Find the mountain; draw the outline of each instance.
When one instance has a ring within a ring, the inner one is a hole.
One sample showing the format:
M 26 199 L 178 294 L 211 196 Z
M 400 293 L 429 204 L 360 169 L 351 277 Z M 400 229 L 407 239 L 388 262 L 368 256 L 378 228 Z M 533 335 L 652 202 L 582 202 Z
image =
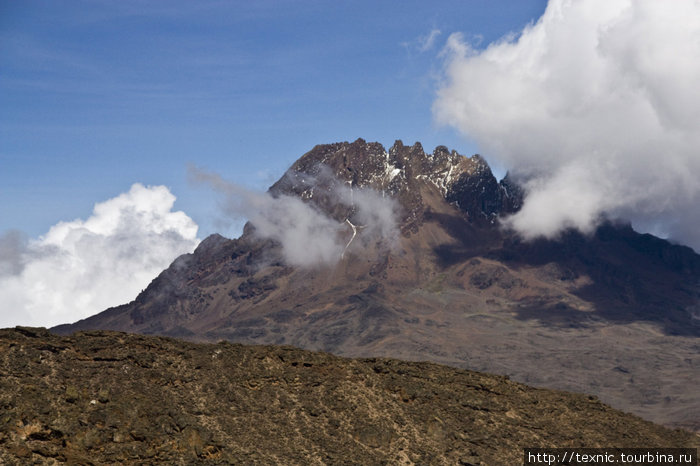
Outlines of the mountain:
M 518 211 L 524 193 L 509 176 L 499 182 L 481 156 L 464 157 L 442 146 L 427 155 L 419 143 L 407 147 L 398 141 L 387 152 L 381 144 L 359 141 L 317 146 L 298 160 L 268 192 L 281 203 L 296 199 L 337 227 L 330 236 L 309 238 L 300 248 L 310 254 L 330 237 L 345 245 L 329 263 L 293 265 L 287 244 L 266 232 L 262 222 L 247 224 L 240 239 L 227 239 L 216 234 L 204 240 L 194 253 L 180 257 L 132 302 L 70 325 L 53 328 L 60 335 L 93 328 L 172 336 L 194 340 L 289 345 L 354 357 L 365 356 L 425 360 L 505 375 L 530 384 L 597 395 L 611 405 L 666 425 L 700 431 L 700 392 L 695 388 L 700 377 L 700 257 L 692 250 L 649 235 L 637 234 L 629 225 L 607 222 L 590 236 L 567 230 L 558 240 L 524 241 L 499 226 L 498 217 Z
M 521 464 L 524 448 L 580 447 L 595 448 L 656 446 L 698 448 L 700 439 L 687 431 L 667 429 L 608 407 L 593 397 L 529 387 L 504 378 L 427 363 L 412 363 L 389 359 L 349 359 L 287 347 L 245 346 L 227 343 L 196 344 L 168 338 L 111 332 L 79 333 L 70 337 L 53 336 L 44 329 L 18 328 L 0 330 L 0 463 L 8 465 L 43 464 L 453 464 L 472 465 Z

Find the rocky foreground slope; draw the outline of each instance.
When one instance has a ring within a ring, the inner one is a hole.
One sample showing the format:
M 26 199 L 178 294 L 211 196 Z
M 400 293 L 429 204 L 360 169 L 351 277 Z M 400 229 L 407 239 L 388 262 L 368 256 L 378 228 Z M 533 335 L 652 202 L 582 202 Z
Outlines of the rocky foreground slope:
M 18 328 L 0 330 L 0 463 L 9 465 L 70 463 L 81 464 L 165 463 L 170 464 L 485 464 L 489 465 L 520 464 L 524 447 L 698 447 L 700 438 L 683 430 L 670 430 L 608 407 L 593 397 L 529 387 L 502 377 L 426 363 L 411 363 L 388 359 L 348 359 L 286 347 L 190 343 L 168 338 L 109 332 L 87 332 L 68 337 L 55 336 L 43 329 Z

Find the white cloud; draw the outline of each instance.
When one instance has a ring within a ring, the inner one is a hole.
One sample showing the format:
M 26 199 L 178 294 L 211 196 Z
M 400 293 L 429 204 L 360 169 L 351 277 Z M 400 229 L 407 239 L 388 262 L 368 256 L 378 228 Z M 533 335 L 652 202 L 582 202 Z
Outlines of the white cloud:
M 304 202 L 300 197 L 289 195 L 272 196 L 269 192 L 256 192 L 222 179 L 219 175 L 205 172 L 190 166 L 190 174 L 193 181 L 206 184 L 224 196 L 222 206 L 225 214 L 231 218 L 246 217 L 253 226 L 258 236 L 275 240 L 281 245 L 285 260 L 291 265 L 306 267 L 335 264 L 342 258 L 347 247 L 351 248 L 378 242 L 389 248 L 393 246 L 399 234 L 398 225 L 398 207 L 395 201 L 370 189 L 353 188 L 338 180 L 322 167 L 317 177 L 307 174 L 296 178 L 293 183 L 300 183 L 318 196 L 323 196 L 333 206 L 342 206 L 352 213 L 352 220 L 358 229 L 357 239 L 349 243 L 353 228 L 343 220 L 334 219 L 309 202 Z
M 86 220 L 77 220 L 55 224 L 43 237 L 26 241 L 16 232 L 5 233 L 0 240 L 0 327 L 19 325 L 51 326 L 75 321 L 89 316 L 110 307 L 130 301 L 179 255 L 193 251 L 198 243 L 197 226 L 185 213 L 171 211 L 176 197 L 165 187 L 134 184 L 128 192 L 95 205 L 92 215 Z
M 432 29 L 427 35 L 420 37 L 418 41 L 419 43 L 419 49 L 421 52 L 425 52 L 431 49 L 435 46 L 436 41 L 441 32 L 439 29 Z
M 404 47 L 409 53 L 416 51 L 419 53 L 423 53 L 427 52 L 431 50 L 435 47 L 438 37 L 443 33 L 438 29 L 432 29 L 431 31 L 424 35 L 419 36 L 414 39 L 410 41 L 403 42 L 402 41 L 400 45 Z
M 478 142 L 484 154 L 497 160 L 525 182 L 528 193 L 523 210 L 505 222 L 527 236 L 555 236 L 564 227 L 575 227 L 589 232 L 605 215 L 630 219 L 637 227 L 665 233 L 700 250 L 700 150 L 700 2 L 693 0 L 663 2 L 656 0 L 550 0 L 542 17 L 515 37 L 509 37 L 476 51 L 456 33 L 447 38 L 445 72 L 433 109 L 436 121 L 453 126 Z

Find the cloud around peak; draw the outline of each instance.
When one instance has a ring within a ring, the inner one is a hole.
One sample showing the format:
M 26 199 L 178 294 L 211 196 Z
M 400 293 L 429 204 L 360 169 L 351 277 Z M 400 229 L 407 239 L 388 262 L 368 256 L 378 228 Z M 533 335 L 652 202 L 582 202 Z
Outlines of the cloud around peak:
M 368 246 L 372 244 L 388 248 L 393 247 L 399 236 L 398 219 L 398 205 L 395 200 L 368 188 L 354 188 L 338 179 L 324 166 L 320 166 L 318 175 L 292 172 L 285 175 L 290 182 L 305 190 L 308 197 L 282 193 L 274 195 L 269 192 L 255 191 L 225 180 L 218 174 L 207 172 L 195 167 L 189 167 L 189 177 L 194 183 L 206 185 L 221 195 L 221 207 L 224 215 L 231 219 L 246 218 L 255 229 L 255 234 L 259 237 L 273 240 L 279 243 L 284 260 L 291 266 L 312 267 L 334 265 L 343 258 L 346 252 L 352 251 L 360 245 Z M 331 209 L 336 208 L 348 214 L 343 218 L 336 218 L 308 199 L 315 196 Z
M 630 219 L 636 227 L 675 238 L 700 250 L 700 211 L 695 207 L 700 199 L 700 86 L 700 3 L 692 0 L 661 2 L 654 0 L 591 0 L 585 2 L 550 0 L 542 17 L 519 33 L 477 51 L 457 33 L 447 39 L 444 74 L 432 110 L 437 121 L 454 127 L 478 142 L 483 153 L 509 168 L 528 192 L 523 209 L 505 222 L 527 237 L 556 236 L 563 228 L 573 227 L 589 232 L 606 216 Z

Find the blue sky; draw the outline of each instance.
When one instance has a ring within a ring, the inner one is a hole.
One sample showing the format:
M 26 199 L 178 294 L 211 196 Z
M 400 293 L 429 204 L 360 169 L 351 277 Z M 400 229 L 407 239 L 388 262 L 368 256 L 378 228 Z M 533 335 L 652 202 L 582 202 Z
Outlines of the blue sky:
M 213 195 L 187 183 L 187 164 L 194 164 L 252 188 L 266 189 L 297 158 L 317 144 L 362 138 L 391 145 L 396 138 L 408 143 L 420 140 L 428 150 L 441 143 L 469 155 L 479 148 L 450 128 L 436 126 L 431 111 L 442 60 L 439 55 L 449 34 L 459 32 L 478 49 L 507 34 L 516 33 L 543 13 L 545 0 L 490 1 L 484 0 L 440 1 L 254 1 L 68 1 L 0 0 L 0 233 L 16 228 L 31 237 L 42 235 L 55 223 L 89 216 L 94 204 L 127 192 L 133 183 L 167 186 L 177 198 L 174 209 L 184 210 L 200 227 L 200 238 L 219 229 Z M 426 39 L 436 30 L 432 43 Z
M 71 322 L 132 299 L 178 255 L 189 252 L 211 232 L 236 237 L 245 219 L 225 215 L 216 192 L 188 181 L 189 165 L 233 182 L 241 192 L 263 193 L 295 160 L 317 144 L 363 139 L 384 144 L 421 142 L 427 151 L 443 144 L 465 155 L 481 152 L 500 176 L 507 169 L 524 185 L 527 195 L 522 210 L 501 222 L 526 238 L 555 237 L 568 227 L 591 233 L 605 217 L 629 221 L 638 231 L 649 232 L 700 249 L 700 124 L 700 4 L 695 0 L 554 0 L 368 1 L 0 0 L 0 325 L 50 325 Z

